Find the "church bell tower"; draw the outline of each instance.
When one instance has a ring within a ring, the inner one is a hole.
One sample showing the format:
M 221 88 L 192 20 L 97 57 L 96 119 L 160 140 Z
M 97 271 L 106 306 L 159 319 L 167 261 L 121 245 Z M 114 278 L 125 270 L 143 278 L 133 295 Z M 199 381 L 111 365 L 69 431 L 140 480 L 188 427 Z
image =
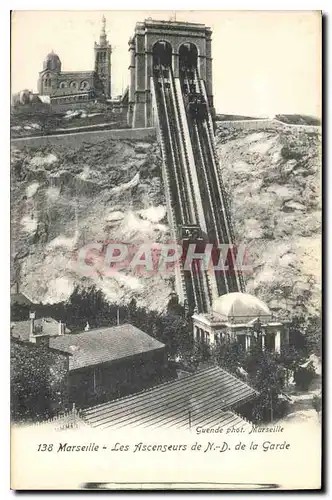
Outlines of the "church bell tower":
M 95 42 L 95 48 L 94 46 L 95 56 L 95 71 L 98 75 L 101 86 L 101 93 L 107 98 L 111 98 L 111 58 L 112 48 L 107 39 L 106 30 L 106 20 L 104 15 L 102 21 L 102 26 L 99 41 L 99 43 Z

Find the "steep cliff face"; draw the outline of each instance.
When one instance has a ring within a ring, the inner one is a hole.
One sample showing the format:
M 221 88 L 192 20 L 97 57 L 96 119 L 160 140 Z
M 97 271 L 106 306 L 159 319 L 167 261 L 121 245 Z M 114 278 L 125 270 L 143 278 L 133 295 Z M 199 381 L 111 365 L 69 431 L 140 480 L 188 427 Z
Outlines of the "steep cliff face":
M 246 276 L 247 292 L 256 294 L 268 303 L 272 309 L 307 314 L 316 314 L 320 311 L 321 212 L 320 187 L 321 165 L 320 153 L 321 147 L 321 136 L 320 129 L 314 130 L 303 127 L 286 127 L 277 129 L 239 130 L 219 123 L 217 131 L 217 146 L 223 178 L 228 191 L 231 210 L 237 241 L 246 245 L 252 269 Z
M 12 149 L 11 215 L 12 219 L 12 279 L 18 273 L 21 289 L 34 301 L 51 303 L 67 299 L 76 285 L 87 286 L 94 284 L 104 292 L 110 301 L 126 301 L 136 296 L 138 304 L 144 304 L 159 309 L 164 307 L 172 289 L 169 277 L 161 277 L 133 275 L 126 270 L 106 276 L 104 259 L 97 261 L 93 274 L 77 263 L 77 251 L 88 244 L 115 242 L 128 243 L 132 245 L 150 241 L 162 241 L 169 236 L 160 170 L 161 161 L 158 145 L 150 142 L 106 141 L 95 145 L 84 144 L 76 149 L 63 148 L 59 146 L 35 150 L 31 147 L 21 151 Z
M 12 148 L 12 245 L 13 281 L 17 272 L 20 276 L 21 290 L 36 302 L 54 302 L 67 299 L 76 285 L 87 286 L 94 284 L 104 292 L 110 301 L 123 302 L 135 297 L 138 303 L 154 309 L 164 309 L 173 286 L 170 276 L 142 276 L 126 270 L 110 276 L 104 276 L 104 261 L 100 261 L 95 272 L 90 276 L 76 264 L 77 250 L 89 243 L 115 241 L 133 244 L 167 241 L 170 236 L 167 220 L 161 174 L 161 158 L 158 143 L 127 141 L 106 141 L 95 145 L 86 144 L 72 149 L 57 146 L 34 150 L 32 146 L 22 151 Z M 246 245 L 253 270 L 246 277 L 247 291 L 255 293 L 275 310 L 317 313 L 320 308 L 321 209 L 320 204 L 320 132 L 295 127 L 255 130 L 237 129 L 218 123 L 216 141 L 223 178 L 228 192 L 237 241 Z

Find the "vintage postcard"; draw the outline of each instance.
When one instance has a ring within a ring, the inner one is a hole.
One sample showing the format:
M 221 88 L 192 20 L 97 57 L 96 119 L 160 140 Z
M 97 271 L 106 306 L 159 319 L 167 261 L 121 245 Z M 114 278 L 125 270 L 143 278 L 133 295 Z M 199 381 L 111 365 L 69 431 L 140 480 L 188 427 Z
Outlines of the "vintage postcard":
M 15 490 L 291 490 L 320 489 L 322 464 L 321 189 L 321 21 L 320 11 L 13 11 L 11 17 L 11 436 L 11 488 Z

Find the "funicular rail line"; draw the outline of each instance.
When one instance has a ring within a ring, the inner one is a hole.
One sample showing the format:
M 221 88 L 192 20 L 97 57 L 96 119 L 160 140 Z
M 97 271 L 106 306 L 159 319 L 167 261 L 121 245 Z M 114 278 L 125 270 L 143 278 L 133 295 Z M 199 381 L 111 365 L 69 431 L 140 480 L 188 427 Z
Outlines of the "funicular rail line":
M 202 139 L 202 133 L 200 120 L 192 119 L 188 113 L 187 118 L 193 147 L 195 154 L 197 169 L 201 176 L 202 183 L 201 190 L 204 195 L 206 211 L 205 213 L 209 230 L 207 234 L 209 242 L 215 243 L 228 241 L 223 218 L 220 217 L 220 205 L 215 195 L 215 180 L 211 174 L 209 167 L 208 169 L 209 161 L 207 155 L 206 143 Z M 229 293 L 229 289 L 228 280 L 225 272 L 215 274 L 219 294 Z M 185 76 L 185 82 L 188 88 L 190 86 L 187 73 Z M 197 86 L 196 81 L 194 84 L 196 92 Z
M 213 241 L 219 243 L 226 243 L 230 245 L 234 244 L 234 236 L 229 211 L 227 204 L 227 197 L 223 186 L 215 151 L 214 146 L 213 132 L 209 125 L 212 121 L 208 108 L 207 98 L 203 83 L 199 80 L 196 68 L 193 72 L 193 79 L 191 84 L 195 92 L 204 97 L 207 108 L 207 116 L 194 119 L 187 113 L 188 122 L 191 123 L 191 128 L 197 132 L 192 134 L 193 147 L 199 152 L 198 159 L 199 167 L 203 172 L 208 185 L 209 194 L 208 199 L 209 211 L 215 219 L 215 223 L 211 225 L 210 239 L 212 237 Z M 220 274 L 216 277 L 219 293 L 221 294 L 234 291 L 243 291 L 244 287 L 239 278 L 237 271 L 231 270 L 227 274 L 223 273 L 223 281 Z M 185 82 L 188 88 L 191 86 L 188 78 L 188 72 L 185 72 Z
M 212 228 L 209 233 L 209 237 L 211 241 L 218 239 L 216 233 L 216 229 L 220 223 L 218 215 L 218 210 L 213 211 L 213 206 L 216 206 L 216 202 L 214 198 L 214 191 L 210 188 L 211 184 L 211 177 L 208 171 L 205 167 L 205 159 L 199 135 L 199 128 L 197 123 L 193 123 L 193 142 L 194 148 L 197 153 L 196 157 L 200 171 L 201 169 L 203 180 L 203 185 L 206 189 L 208 201 L 209 201 L 207 209 L 207 215 L 210 216 L 211 223 L 210 227 Z M 224 293 L 228 293 L 229 290 L 227 278 L 223 271 L 222 276 L 216 277 L 217 284 L 220 294 L 222 289 Z
M 169 167 L 170 167 L 170 175 L 179 172 L 180 182 L 177 186 L 176 190 L 173 191 L 174 195 L 173 197 L 175 206 L 181 204 L 186 206 L 182 207 L 185 209 L 177 221 L 177 228 L 192 222 L 192 203 L 189 196 L 189 201 L 187 196 L 188 192 L 188 180 L 186 183 L 185 176 L 184 167 L 179 150 L 179 141 L 181 140 L 174 122 L 174 108 L 172 108 L 172 101 L 171 94 L 165 84 L 162 69 L 160 81 L 161 85 L 164 102 L 166 118 L 168 125 L 168 131 L 170 140 L 173 150 L 173 160 Z M 193 273 L 183 270 L 184 282 L 187 297 L 190 300 L 200 304 L 200 294 L 197 293 L 197 287 Z
M 161 124 L 164 124 L 166 119 L 161 104 L 161 97 L 157 98 L 157 87 L 155 84 L 153 88 L 157 110 L 162 156 L 164 160 L 162 168 L 162 174 L 165 192 L 166 202 L 171 233 L 173 239 L 176 240 L 177 236 L 177 225 L 176 221 L 177 219 L 174 206 L 175 206 L 172 197 L 172 191 L 169 170 L 167 163 L 169 156 L 168 152 L 170 151 L 169 136 L 164 132 L 165 127 Z M 186 287 L 183 267 L 180 266 L 174 270 L 180 275 L 181 286 L 179 291 L 180 300 L 186 300 Z
M 227 234 L 227 242 L 231 244 L 235 244 L 235 239 L 232 222 L 230 216 L 230 211 L 228 203 L 228 198 L 221 175 L 216 151 L 215 149 L 212 119 L 208 109 L 207 118 L 201 124 L 204 129 L 206 141 L 210 156 L 209 165 L 214 169 L 215 181 L 213 184 L 214 188 L 218 190 L 220 203 L 219 210 L 221 209 L 223 214 L 225 227 Z M 244 291 L 245 287 L 242 273 L 237 268 L 236 273 L 232 273 L 232 279 L 234 288 L 230 291 Z M 204 83 L 199 78 L 197 68 L 195 68 L 195 77 L 199 90 L 207 103 L 207 96 Z
M 234 238 L 226 192 L 222 181 L 215 149 L 211 116 L 208 106 L 204 83 L 199 79 L 197 68 L 191 68 L 190 76 L 185 72 L 180 73 L 180 80 L 174 78 L 171 66 L 160 64 L 154 70 L 153 85 L 161 137 L 165 178 L 167 183 L 166 190 L 170 199 L 172 234 L 177 234 L 177 241 L 190 238 L 183 235 L 183 228 L 197 228 L 195 235 L 203 235 L 198 239 L 216 246 L 220 244 L 234 244 Z M 199 312 L 208 312 L 212 301 L 212 289 L 221 294 L 244 290 L 243 279 L 233 268 L 228 272 L 222 269 L 216 273 L 202 269 L 197 260 L 193 260 L 190 269 L 184 269 L 182 260 L 180 270 L 184 299 Z M 185 105 L 185 87 L 199 96 L 206 110 L 204 116 L 193 116 Z
M 216 188 L 216 180 L 213 172 L 211 168 L 211 157 L 207 145 L 207 139 L 202 124 L 198 121 L 196 122 L 197 130 L 197 134 L 196 136 L 199 144 L 202 151 L 203 163 L 202 167 L 206 173 L 211 191 L 211 195 L 212 201 L 211 210 L 215 215 L 217 223 L 214 229 L 215 237 L 215 241 L 222 243 L 226 243 L 230 244 L 232 243 L 227 230 L 227 220 L 223 216 L 221 208 L 221 202 L 218 191 Z M 219 290 L 220 294 L 238 290 L 238 285 L 236 281 L 236 277 L 232 271 L 230 272 L 225 271 L 223 274 L 225 283 L 225 290 Z M 218 285 L 220 282 L 218 279 Z
M 157 103 L 157 110 L 160 118 L 159 122 L 162 129 L 162 135 L 167 137 L 166 159 L 164 159 L 171 192 L 171 203 L 174 209 L 176 229 L 181 228 L 183 225 L 196 223 L 196 216 L 194 208 L 194 199 L 190 190 L 190 181 L 186 170 L 185 159 L 183 152 L 184 146 L 181 155 L 181 136 L 178 132 L 175 117 L 175 108 L 174 95 L 171 88 L 165 81 L 163 74 L 163 69 L 160 69 L 161 77 L 154 79 L 155 92 Z M 201 283 L 199 274 L 194 266 L 189 270 L 184 270 L 182 261 L 181 264 L 181 277 L 185 293 L 185 297 L 188 302 L 195 303 L 198 310 L 202 311 L 206 310 L 205 297 L 205 293 Z
M 190 171 L 188 154 L 186 150 L 183 125 L 181 120 L 177 97 L 175 93 L 175 87 L 171 67 L 168 71 L 169 77 L 169 84 L 166 88 L 164 82 L 164 86 L 168 107 L 171 117 L 170 123 L 172 136 L 175 144 L 176 144 L 178 164 L 183 183 L 181 187 L 187 195 L 188 204 L 189 208 L 188 213 L 188 218 L 181 223 L 198 225 L 197 204 L 196 206 L 193 184 L 193 180 Z M 184 271 L 193 297 L 198 311 L 205 311 L 208 307 L 208 291 L 206 283 L 206 275 L 202 273 L 197 262 L 193 261 L 192 266 L 190 271 Z M 163 72 L 161 78 L 164 81 Z M 175 170 L 178 165 L 174 165 Z

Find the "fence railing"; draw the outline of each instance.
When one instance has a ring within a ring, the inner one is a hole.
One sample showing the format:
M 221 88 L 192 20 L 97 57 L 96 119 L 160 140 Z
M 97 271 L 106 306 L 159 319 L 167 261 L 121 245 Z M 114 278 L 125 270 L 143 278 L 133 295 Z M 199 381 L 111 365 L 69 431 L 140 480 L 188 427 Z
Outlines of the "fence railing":
M 59 414 L 46 420 L 34 423 L 33 426 L 42 428 L 47 427 L 53 428 L 53 430 L 60 431 L 72 429 L 76 429 L 87 426 L 87 425 L 83 418 L 80 410 L 76 409 L 75 403 L 74 403 L 71 410 L 66 411 Z

